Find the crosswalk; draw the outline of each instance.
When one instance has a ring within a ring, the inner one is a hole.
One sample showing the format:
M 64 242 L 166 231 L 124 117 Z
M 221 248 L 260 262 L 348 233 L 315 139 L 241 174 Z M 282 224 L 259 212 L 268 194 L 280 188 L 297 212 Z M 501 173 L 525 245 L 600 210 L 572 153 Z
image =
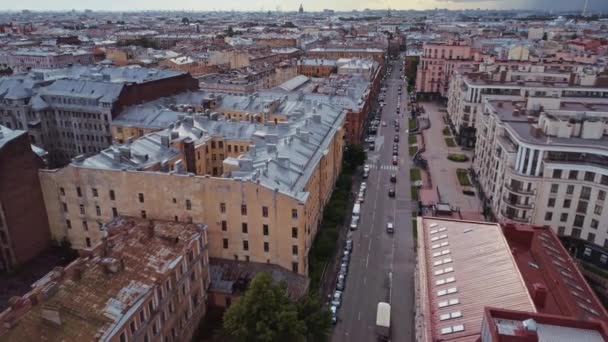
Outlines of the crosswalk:
M 377 169 L 391 171 L 398 171 L 398 166 L 394 165 L 381 165 L 379 166 L 375 164 L 369 164 L 370 169 Z

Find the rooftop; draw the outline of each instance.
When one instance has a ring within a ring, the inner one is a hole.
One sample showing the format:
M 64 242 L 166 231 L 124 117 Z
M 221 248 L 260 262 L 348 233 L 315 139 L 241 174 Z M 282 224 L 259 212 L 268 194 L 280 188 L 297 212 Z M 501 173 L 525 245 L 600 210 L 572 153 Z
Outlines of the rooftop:
M 424 341 L 448 340 L 467 341 L 476 341 L 480 333 L 484 307 L 491 306 L 516 310 L 536 312 L 535 306 L 520 273 L 499 224 L 423 217 L 418 220 L 420 289 L 420 301 L 424 318 Z
M 0 149 L 2 149 L 6 144 L 20 136 L 26 134 L 26 132 L 21 130 L 14 130 L 10 129 L 6 126 L 0 125 Z
M 192 246 L 193 242 L 197 244 L 206 228 L 200 225 L 172 222 L 146 220 L 134 218 L 118 218 L 105 226 L 108 236 L 107 245 L 102 243 L 95 248 L 90 256 L 77 259 L 65 268 L 58 267 L 33 285 L 33 290 L 23 297 L 13 301 L 10 309 L 0 314 L 0 319 L 4 324 L 0 328 L 0 338 L 12 341 L 30 341 L 93 340 L 106 337 L 125 322 L 121 321 L 130 310 L 135 310 L 143 304 L 142 299 L 150 295 L 156 285 L 177 267 L 178 263 Z

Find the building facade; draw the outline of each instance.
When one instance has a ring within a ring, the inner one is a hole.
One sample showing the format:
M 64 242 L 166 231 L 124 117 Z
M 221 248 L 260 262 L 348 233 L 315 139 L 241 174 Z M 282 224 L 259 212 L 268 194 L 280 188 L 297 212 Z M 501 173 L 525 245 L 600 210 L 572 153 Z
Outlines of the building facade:
M 210 257 L 274 264 L 304 275 L 308 274 L 307 256 L 318 228 L 324 206 L 328 201 L 340 170 L 344 140 L 343 127 L 346 113 L 319 104 L 313 112 L 303 112 L 298 121 L 264 125 L 240 122 L 216 121 L 205 118 L 184 118 L 167 130 L 146 135 L 92 156 L 78 159 L 65 168 L 40 172 L 52 234 L 55 239 L 68 239 L 76 249 L 88 249 L 101 239 L 103 224 L 120 215 L 185 222 L 206 223 L 209 227 Z
M 580 102 L 568 102 L 564 99 L 540 96 L 528 98 L 527 102 L 517 101 L 485 100 L 485 106 L 478 125 L 473 167 L 488 206 L 499 220 L 550 226 L 560 235 L 566 235 L 585 240 L 601 247 L 608 248 L 608 212 L 604 209 L 605 197 L 608 190 L 608 172 L 604 161 L 607 157 L 605 130 L 608 103 Z
M 51 239 L 46 212 L 38 176 L 38 169 L 44 167 L 44 160 L 33 151 L 27 132 L 19 130 L 12 130 L 0 125 L 0 272 L 14 271 L 22 264 L 34 258 L 50 246 Z

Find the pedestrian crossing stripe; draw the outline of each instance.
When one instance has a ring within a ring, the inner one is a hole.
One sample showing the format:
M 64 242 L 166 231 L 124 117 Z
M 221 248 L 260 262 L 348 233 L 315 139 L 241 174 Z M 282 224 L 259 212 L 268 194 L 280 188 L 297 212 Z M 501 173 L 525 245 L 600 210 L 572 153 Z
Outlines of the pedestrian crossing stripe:
M 391 170 L 389 171 L 398 171 L 399 167 L 394 165 L 383 165 L 379 166 L 375 164 L 369 164 L 370 169 Z

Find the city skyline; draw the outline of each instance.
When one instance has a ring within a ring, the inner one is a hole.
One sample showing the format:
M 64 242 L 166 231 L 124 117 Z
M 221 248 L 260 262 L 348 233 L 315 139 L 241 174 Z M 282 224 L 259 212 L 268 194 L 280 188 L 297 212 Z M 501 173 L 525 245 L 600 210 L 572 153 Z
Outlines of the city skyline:
M 68 10 L 82 10 L 86 9 L 97 10 L 124 11 L 147 10 L 176 10 L 199 11 L 230 11 L 234 10 L 251 11 L 269 10 L 296 11 L 301 3 L 307 11 L 320 11 L 324 9 L 330 9 L 342 11 L 371 9 L 424 10 L 443 8 L 452 10 L 465 9 L 495 9 L 499 10 L 512 9 L 560 11 L 569 10 L 583 10 L 584 2 L 575 2 L 564 0 L 515 0 L 511 1 L 499 0 L 408 0 L 404 1 L 394 0 L 373 0 L 369 1 L 359 0 L 335 0 L 328 7 L 328 3 L 318 0 L 309 1 L 293 0 L 282 1 L 276 0 L 265 0 L 251 1 L 235 0 L 220 4 L 216 3 L 210 4 L 193 0 L 187 0 L 169 4 L 163 1 L 155 0 L 147 1 L 137 0 L 119 1 L 115 0 L 82 2 L 74 0 L 64 0 L 59 3 L 36 0 L 26 0 L 20 2 L 3 4 L 3 10 L 21 10 L 25 9 L 39 11 L 51 10 L 55 11 Z M 601 0 L 589 0 L 587 11 L 608 11 L 608 2 Z

